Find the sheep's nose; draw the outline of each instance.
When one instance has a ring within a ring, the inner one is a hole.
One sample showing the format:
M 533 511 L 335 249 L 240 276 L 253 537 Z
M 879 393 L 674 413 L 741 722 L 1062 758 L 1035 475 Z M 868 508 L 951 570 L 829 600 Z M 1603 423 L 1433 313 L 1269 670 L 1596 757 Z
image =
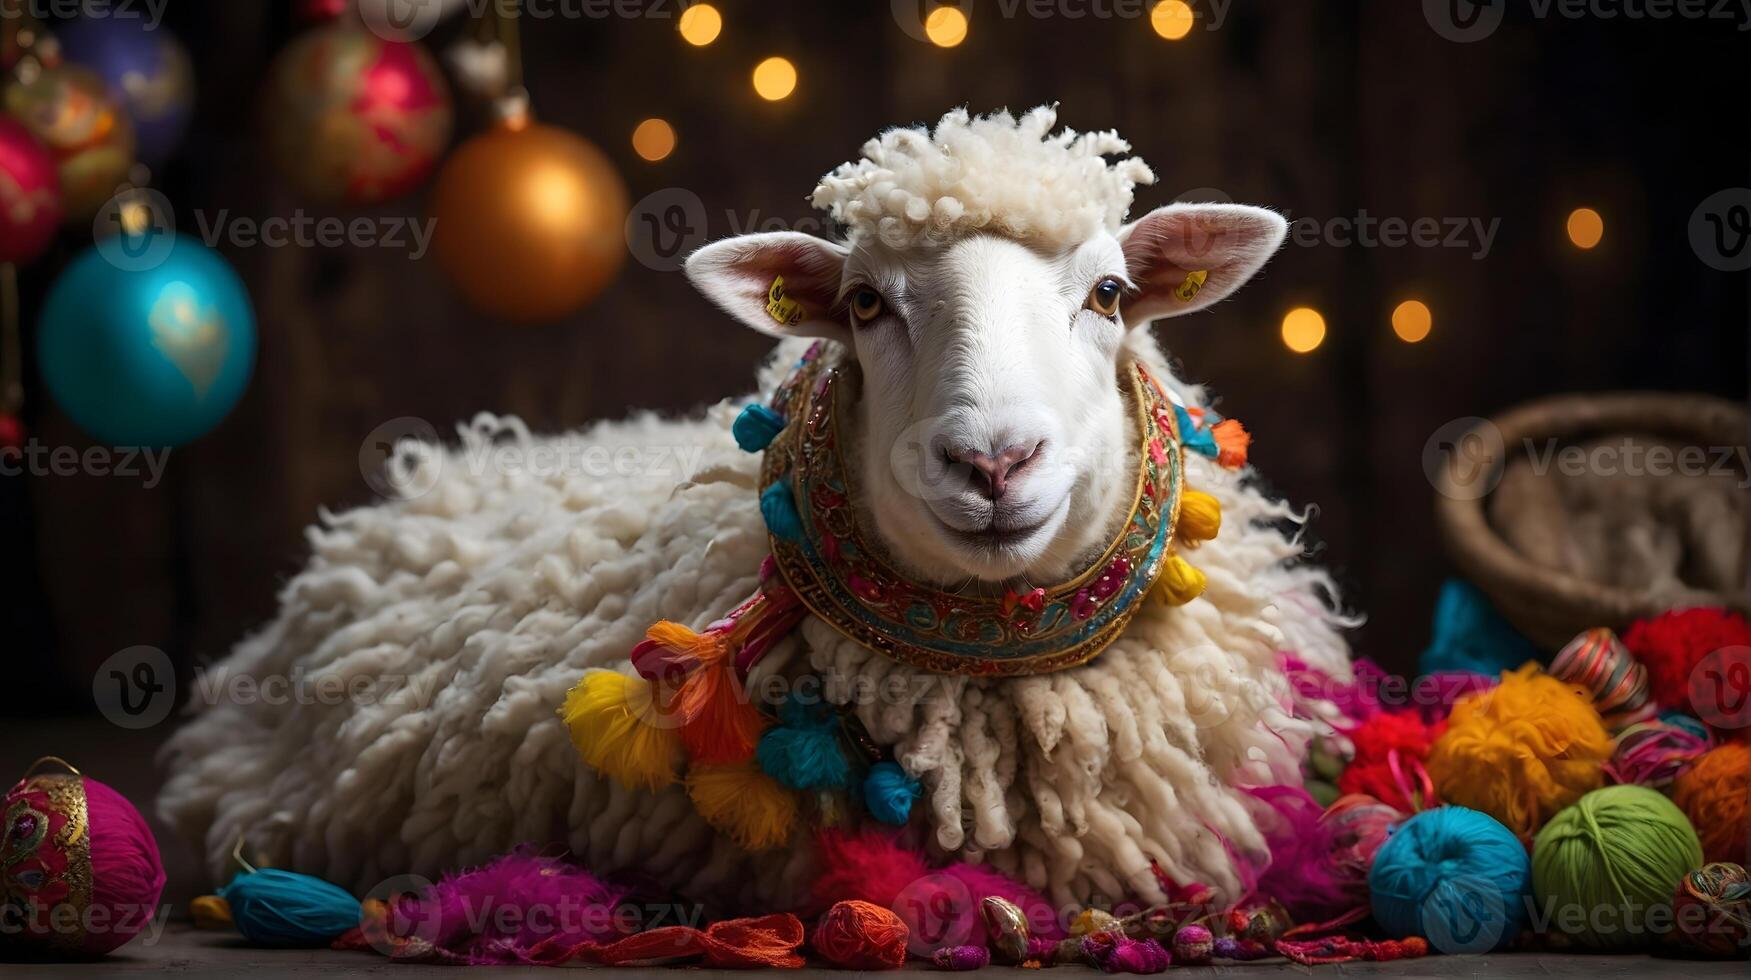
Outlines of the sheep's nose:
M 1009 479 L 1020 471 L 1038 453 L 1042 443 L 1035 443 L 1031 445 L 1016 445 L 1001 450 L 993 455 L 969 449 L 950 453 L 951 458 L 956 462 L 967 464 L 973 468 L 972 482 L 977 490 L 988 499 L 997 500 L 1003 496 Z

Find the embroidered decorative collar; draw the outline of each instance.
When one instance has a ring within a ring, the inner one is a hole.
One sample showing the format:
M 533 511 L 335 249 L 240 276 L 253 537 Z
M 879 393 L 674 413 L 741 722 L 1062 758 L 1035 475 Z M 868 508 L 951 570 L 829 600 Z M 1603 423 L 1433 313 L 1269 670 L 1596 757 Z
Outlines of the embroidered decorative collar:
M 840 419 L 849 412 L 845 357 L 836 347 L 817 342 L 775 394 L 770 409 L 784 427 L 765 449 L 761 478 L 762 508 L 772 533 L 772 554 L 785 582 L 810 611 L 859 644 L 905 664 L 936 673 L 987 676 L 1039 674 L 1081 665 L 1104 651 L 1139 610 L 1168 563 L 1184 488 L 1183 448 L 1176 408 L 1140 361 L 1125 367 L 1121 380 L 1140 460 L 1129 514 L 1121 532 L 1090 566 L 1063 583 L 994 597 L 949 592 L 910 580 L 887 556 L 881 544 L 859 526 L 853 501 L 858 492 L 852 468 L 844 457 Z

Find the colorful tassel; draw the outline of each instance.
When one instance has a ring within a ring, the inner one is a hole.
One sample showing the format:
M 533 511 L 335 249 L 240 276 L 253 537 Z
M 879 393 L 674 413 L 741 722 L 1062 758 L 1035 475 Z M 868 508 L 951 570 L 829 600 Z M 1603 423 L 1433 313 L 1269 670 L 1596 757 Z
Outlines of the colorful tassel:
M 1246 465 L 1252 436 L 1237 419 L 1225 419 L 1212 426 L 1211 431 L 1215 443 L 1218 448 L 1217 459 L 1219 465 L 1231 469 L 1237 469 Z
M 882 761 L 872 766 L 863 783 L 862 794 L 867 810 L 874 819 L 893 826 L 903 826 L 908 822 L 911 809 L 915 801 L 921 797 L 923 791 L 920 782 L 905 772 L 896 762 Z
M 839 745 L 836 716 L 829 706 L 820 703 L 806 704 L 793 693 L 780 710 L 781 724 L 768 730 L 759 741 L 757 755 L 761 768 L 784 786 L 797 790 L 842 790 L 850 780 L 850 765 Z
M 204 930 L 234 929 L 234 921 L 229 904 L 226 900 L 216 895 L 200 895 L 190 901 L 190 917 L 195 928 Z
M 275 869 L 240 872 L 218 893 L 228 904 L 237 930 L 256 946 L 283 948 L 314 948 L 327 946 L 336 938 L 361 923 L 361 905 L 349 892 L 316 877 Z
M 629 788 L 659 789 L 676 781 L 681 742 L 675 729 L 662 724 L 650 682 L 610 670 L 588 670 L 570 691 L 560 712 L 576 749 L 586 764 Z
M 680 718 L 679 736 L 692 762 L 714 764 L 743 762 L 752 758 L 766 721 L 749 701 L 736 675 L 731 639 L 725 631 L 710 630 L 700 634 L 680 624 L 662 620 L 647 629 L 647 640 L 675 654 L 678 662 L 690 668 L 668 705 Z
M 1181 541 L 1191 545 L 1214 539 L 1218 535 L 1221 525 L 1221 506 L 1218 500 L 1210 494 L 1187 489 L 1182 496 L 1181 507 L 1175 533 Z
M 783 478 L 766 487 L 760 495 L 760 509 L 768 529 L 773 536 L 794 543 L 801 543 L 804 538 L 801 518 L 795 503 L 790 480 Z
M 705 820 L 745 850 L 755 851 L 772 849 L 789 842 L 799 814 L 796 795 L 780 785 L 753 762 L 729 765 L 702 765 L 691 767 L 687 777 L 687 790 L 697 810 Z
M 741 450 L 752 453 L 760 452 L 767 448 L 785 426 L 784 417 L 766 405 L 755 403 L 744 407 L 732 424 L 732 434 Z
M 1168 556 L 1152 594 L 1158 601 L 1171 606 L 1183 605 L 1202 594 L 1207 586 L 1207 578 L 1205 574 L 1178 555 Z

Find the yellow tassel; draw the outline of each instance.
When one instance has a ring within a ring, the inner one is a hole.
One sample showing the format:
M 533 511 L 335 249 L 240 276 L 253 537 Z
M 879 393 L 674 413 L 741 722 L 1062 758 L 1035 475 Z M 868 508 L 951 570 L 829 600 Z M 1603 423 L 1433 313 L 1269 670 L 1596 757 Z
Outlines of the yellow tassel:
M 585 763 L 629 788 L 659 789 L 676 781 L 681 745 L 671 717 L 664 714 L 656 703 L 649 681 L 610 670 L 587 670 L 576 686 L 569 691 L 561 713 L 575 748 Z
M 1219 501 L 1208 493 L 1188 490 L 1183 494 L 1176 532 L 1177 536 L 1185 543 L 1194 545 L 1217 537 L 1221 524 L 1221 507 Z
M 189 910 L 193 925 L 198 929 L 207 930 L 230 929 L 233 925 L 231 909 L 226 899 L 216 895 L 201 895 L 191 900 Z
M 1177 554 L 1168 558 L 1152 593 L 1157 600 L 1171 606 L 1183 605 L 1203 593 L 1208 582 L 1205 574 Z
M 687 779 L 688 792 L 696 808 L 706 821 L 746 850 L 755 851 L 775 848 L 790 841 L 798 815 L 797 796 L 761 770 L 755 761 L 727 765 L 697 765 L 690 767 Z

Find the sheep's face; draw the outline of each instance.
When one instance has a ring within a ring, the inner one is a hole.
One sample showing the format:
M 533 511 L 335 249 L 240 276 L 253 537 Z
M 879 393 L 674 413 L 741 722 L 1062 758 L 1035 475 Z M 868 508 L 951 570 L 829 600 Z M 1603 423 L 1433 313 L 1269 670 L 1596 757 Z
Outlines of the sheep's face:
M 737 317 L 770 334 L 824 336 L 850 346 L 863 372 L 854 448 L 875 529 L 897 558 L 931 579 L 952 585 L 970 581 L 1048 583 L 1061 578 L 1107 539 L 1134 489 L 1134 446 L 1119 383 L 1121 345 L 1130 326 L 1208 305 L 1239 286 L 1281 242 L 1285 223 L 1272 212 L 1237 205 L 1165 207 L 1115 232 L 1049 247 L 985 233 L 966 234 L 946 242 L 899 247 L 871 239 L 841 245 L 794 233 L 750 235 L 708 245 L 690 259 L 687 268 L 697 286 Z M 767 290 L 778 276 L 801 309 L 794 323 L 780 323 L 767 312 Z M 1196 271 L 1209 274 L 1190 300 L 1174 295 Z

